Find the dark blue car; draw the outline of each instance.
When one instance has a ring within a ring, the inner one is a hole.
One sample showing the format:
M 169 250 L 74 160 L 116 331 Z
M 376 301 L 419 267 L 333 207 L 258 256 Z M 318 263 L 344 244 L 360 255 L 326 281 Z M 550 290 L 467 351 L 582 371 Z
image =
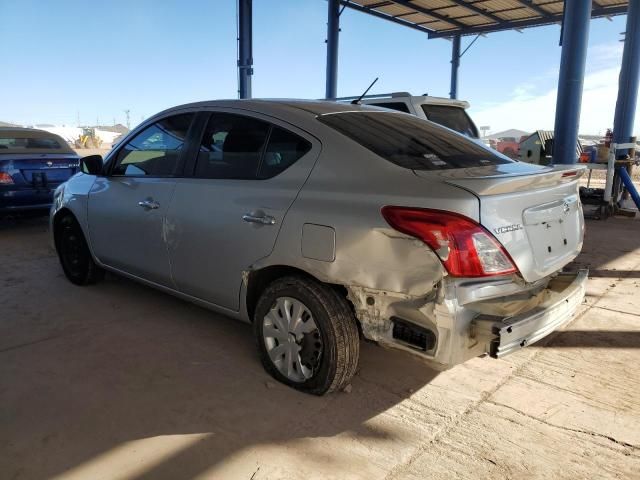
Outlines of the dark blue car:
M 67 180 L 79 170 L 79 157 L 61 137 L 42 130 L 23 128 L 0 128 L 0 215 L 30 210 L 47 209 L 51 206 L 53 193 L 56 187 Z

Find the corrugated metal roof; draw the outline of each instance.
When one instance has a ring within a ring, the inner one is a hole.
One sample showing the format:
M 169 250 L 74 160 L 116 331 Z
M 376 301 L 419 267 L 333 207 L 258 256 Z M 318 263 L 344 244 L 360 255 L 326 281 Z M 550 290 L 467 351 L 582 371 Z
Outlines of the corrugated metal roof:
M 564 0 L 341 0 L 342 5 L 422 31 L 428 34 L 430 38 L 449 37 L 457 34 L 466 35 L 525 28 L 561 22 L 564 6 Z M 629 0 L 593 0 L 592 17 L 603 17 L 626 14 Z

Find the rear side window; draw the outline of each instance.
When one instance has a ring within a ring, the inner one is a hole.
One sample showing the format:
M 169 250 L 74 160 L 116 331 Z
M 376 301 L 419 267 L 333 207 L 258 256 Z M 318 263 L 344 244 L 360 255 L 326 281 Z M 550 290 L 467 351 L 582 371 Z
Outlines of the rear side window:
M 74 153 L 62 138 L 55 136 L 49 136 L 44 132 L 39 132 L 23 136 L 8 133 L 0 132 L 0 153 Z
M 250 180 L 271 178 L 282 172 L 310 150 L 311 144 L 302 138 L 286 130 L 257 119 L 240 115 L 214 112 L 211 116 L 203 135 L 197 159 L 195 176 L 199 178 L 226 179 L 241 179 Z
M 371 103 L 367 105 L 370 105 L 385 108 L 402 112 L 406 113 L 410 113 L 409 109 L 406 103 L 402 102 L 384 102 L 382 103 Z
M 350 138 L 376 154 L 395 164 L 408 169 L 419 170 L 440 170 L 484 166 L 511 163 L 511 160 L 463 136 L 430 122 L 425 121 L 413 116 L 382 112 L 345 112 L 318 116 L 320 121 Z
M 193 118 L 195 114 L 189 113 L 174 116 L 158 121 L 145 129 L 128 142 L 119 150 L 112 175 L 121 176 L 172 176 L 181 174 L 181 154 L 184 148 L 186 136 Z
M 223 113 L 213 113 L 210 118 L 203 135 L 197 159 L 195 176 L 201 178 L 234 179 L 255 179 L 270 127 L 268 123 L 252 118 L 239 115 Z
M 263 179 L 274 177 L 294 163 L 311 149 L 311 144 L 306 140 L 290 132 L 273 125 L 265 153 L 260 166 L 258 178 Z
M 478 138 L 478 132 L 475 126 L 463 108 L 450 106 L 438 105 L 431 105 L 423 104 L 422 107 L 427 119 L 470 137 Z

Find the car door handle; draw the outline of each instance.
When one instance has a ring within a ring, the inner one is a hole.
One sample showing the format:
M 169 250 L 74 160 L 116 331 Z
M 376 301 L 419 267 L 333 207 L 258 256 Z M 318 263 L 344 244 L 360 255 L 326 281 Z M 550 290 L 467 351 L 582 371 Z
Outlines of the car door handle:
M 267 215 L 258 215 L 246 214 L 241 217 L 245 222 L 262 224 L 265 225 L 273 225 L 277 222 L 274 217 Z
M 146 210 L 152 210 L 157 209 L 161 206 L 160 205 L 159 203 L 151 199 L 145 199 L 147 200 L 140 201 L 139 200 L 138 205 Z

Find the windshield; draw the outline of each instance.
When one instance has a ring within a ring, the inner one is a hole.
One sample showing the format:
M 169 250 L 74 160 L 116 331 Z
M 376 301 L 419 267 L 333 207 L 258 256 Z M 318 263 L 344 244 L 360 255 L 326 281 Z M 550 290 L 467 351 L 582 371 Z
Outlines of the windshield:
M 429 120 L 473 138 L 478 138 L 478 132 L 475 126 L 463 108 L 443 105 L 435 105 L 423 104 L 422 108 L 426 116 Z
M 397 165 L 414 170 L 441 170 L 513 163 L 510 159 L 474 141 L 431 122 L 425 121 L 411 115 L 389 112 L 344 112 L 318 116 L 318 120 L 350 138 L 376 154 Z

